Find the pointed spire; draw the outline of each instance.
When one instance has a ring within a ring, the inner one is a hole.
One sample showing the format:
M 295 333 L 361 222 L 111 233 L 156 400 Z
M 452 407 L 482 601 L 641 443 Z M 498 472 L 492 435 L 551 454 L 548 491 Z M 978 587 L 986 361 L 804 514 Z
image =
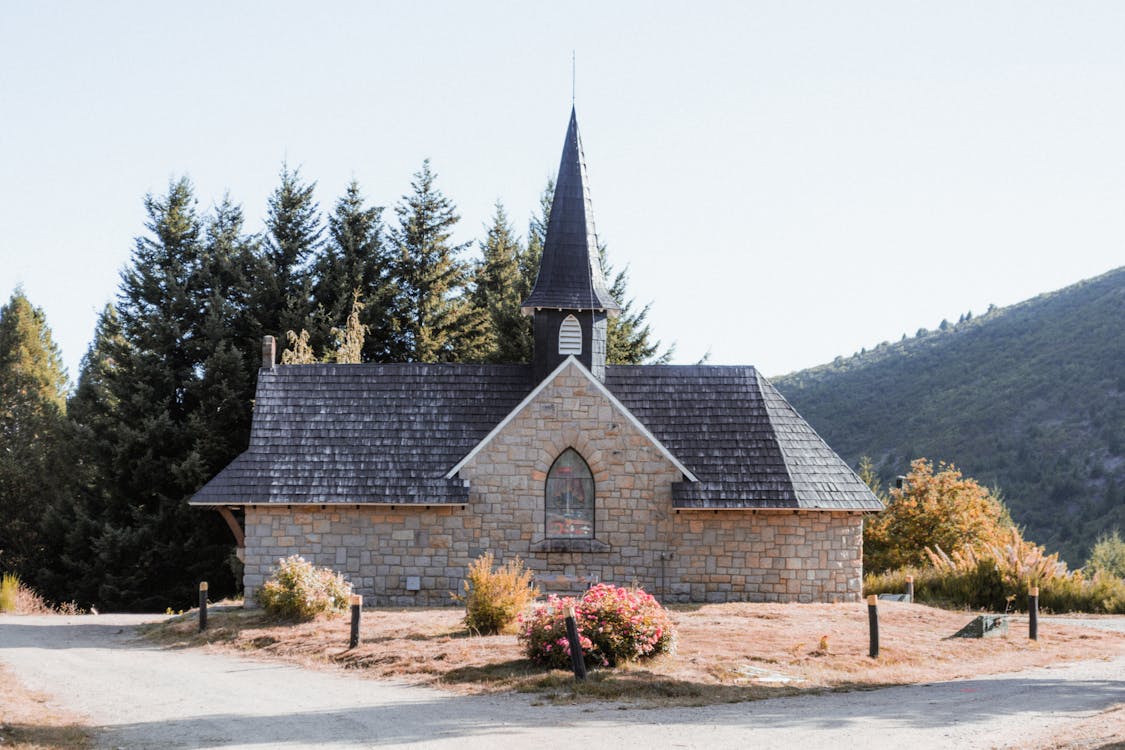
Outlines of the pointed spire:
M 617 313 L 621 308 L 610 294 L 600 264 L 585 164 L 574 107 L 571 114 L 554 193 L 539 272 L 534 288 L 521 307 L 528 314 L 536 308 L 546 308 L 570 310 L 603 310 L 610 313 Z

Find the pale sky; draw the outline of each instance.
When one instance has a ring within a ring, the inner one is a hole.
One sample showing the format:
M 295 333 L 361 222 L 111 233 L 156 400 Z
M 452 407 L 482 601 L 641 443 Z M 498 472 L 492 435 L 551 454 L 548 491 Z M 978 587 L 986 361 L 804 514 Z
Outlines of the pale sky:
M 652 329 L 689 364 L 709 350 L 714 364 L 754 364 L 769 376 L 811 366 L 993 304 L 1007 305 L 1125 264 L 1125 2 L 902 2 L 877 3 L 372 2 L 0 3 L 0 295 L 6 300 L 18 283 L 46 315 L 73 379 L 92 334 L 97 312 L 112 298 L 144 220 L 142 197 L 186 173 L 194 182 L 204 211 L 229 191 L 256 232 L 284 159 L 317 182 L 321 209 L 329 209 L 354 175 L 373 204 L 394 206 L 427 156 L 462 217 L 458 240 L 480 239 L 498 198 L 522 233 L 548 177 L 556 171 L 571 103 L 571 50 L 577 57 L 577 105 L 598 232 L 616 266 L 628 265 L 637 302 L 652 301 Z

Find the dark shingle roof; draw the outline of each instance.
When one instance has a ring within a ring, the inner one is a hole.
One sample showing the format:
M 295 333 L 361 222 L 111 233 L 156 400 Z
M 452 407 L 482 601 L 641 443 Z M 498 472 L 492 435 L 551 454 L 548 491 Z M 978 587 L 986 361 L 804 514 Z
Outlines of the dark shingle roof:
M 620 310 L 619 306 L 608 290 L 600 263 L 585 164 L 575 113 L 572 109 L 550 213 L 542 257 L 536 283 L 528 298 L 522 304 L 523 308 L 550 308 L 574 310 Z
M 460 479 L 443 477 L 534 389 L 529 365 L 386 364 L 281 366 L 260 371 L 250 447 L 194 496 L 193 504 L 464 503 L 469 492 Z M 607 367 L 606 387 L 699 481 L 673 484 L 674 505 L 686 508 L 765 508 L 879 510 L 882 504 L 753 367 L 678 366 Z
M 851 470 L 756 369 L 749 366 L 607 366 L 606 386 L 651 432 L 695 474 L 699 481 L 673 484 L 674 505 L 687 508 L 787 508 L 877 511 L 883 506 Z
M 444 479 L 445 472 L 505 417 L 531 389 L 530 368 L 522 365 L 370 364 L 280 366 L 260 371 L 249 448 L 196 494 L 191 502 L 204 504 L 243 503 L 466 503 L 469 492 L 460 479 Z

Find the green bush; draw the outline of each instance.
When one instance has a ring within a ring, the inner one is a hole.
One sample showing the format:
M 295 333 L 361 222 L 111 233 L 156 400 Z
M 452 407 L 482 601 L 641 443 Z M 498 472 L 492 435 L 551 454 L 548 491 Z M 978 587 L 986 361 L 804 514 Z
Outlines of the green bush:
M 979 560 L 972 568 L 957 570 L 939 570 L 935 568 L 905 568 L 880 574 L 868 574 L 864 580 L 864 594 L 905 593 L 907 575 L 914 575 L 915 601 L 946 607 L 983 609 L 1001 612 L 1010 610 L 1027 611 L 1027 585 L 1015 585 L 1004 581 L 995 563 L 989 560 Z M 1078 572 L 1045 579 L 1039 583 L 1039 607 L 1045 611 L 1059 613 L 1074 612 L 1125 614 L 1125 580 L 1101 572 L 1088 579 Z
M 580 600 L 550 596 L 546 604 L 538 605 L 528 616 L 521 616 L 518 638 L 530 660 L 547 667 L 567 669 L 571 667 L 570 647 L 565 628 L 565 612 L 568 607 L 573 606 L 586 665 L 611 667 L 625 661 L 645 659 L 674 651 L 676 638 L 674 627 L 666 610 L 649 594 L 640 589 L 628 589 L 600 583 L 586 592 Z
M 340 612 L 348 608 L 351 585 L 339 574 L 328 568 L 314 566 L 299 555 L 294 555 L 279 561 L 278 568 L 271 578 L 260 587 L 256 596 L 258 603 L 269 613 L 289 619 L 309 620 L 320 614 Z
M 1045 582 L 1040 588 L 1039 598 L 1040 606 L 1049 612 L 1079 612 L 1117 614 L 1125 614 L 1125 579 L 1098 571 L 1089 579 L 1078 573 L 1068 578 L 1056 579 Z
M 1111 534 L 1105 534 L 1100 537 L 1094 547 L 1087 563 L 1087 568 L 1093 573 L 1102 573 L 1125 579 L 1125 541 L 1121 537 L 1118 531 L 1114 530 Z
M 486 552 L 470 564 L 466 578 L 463 582 L 464 594 L 454 596 L 454 600 L 465 603 L 466 611 L 464 623 L 471 631 L 483 634 L 494 634 L 504 632 L 539 594 L 539 589 L 533 585 L 533 573 L 525 569 L 521 560 L 517 557 L 494 570 L 494 558 L 492 552 Z

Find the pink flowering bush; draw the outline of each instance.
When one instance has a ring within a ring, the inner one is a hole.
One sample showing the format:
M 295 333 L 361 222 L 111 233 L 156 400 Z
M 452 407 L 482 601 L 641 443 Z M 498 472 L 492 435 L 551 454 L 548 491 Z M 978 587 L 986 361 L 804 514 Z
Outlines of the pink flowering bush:
M 675 631 L 667 611 L 649 594 L 640 589 L 628 589 L 600 583 L 589 590 L 580 598 L 549 596 L 546 603 L 537 605 L 531 613 L 520 617 L 518 638 L 530 660 L 545 666 L 566 669 L 571 667 L 570 648 L 565 626 L 565 612 L 568 606 L 574 606 L 580 641 L 587 666 L 614 666 L 623 661 L 639 660 L 674 651 Z

